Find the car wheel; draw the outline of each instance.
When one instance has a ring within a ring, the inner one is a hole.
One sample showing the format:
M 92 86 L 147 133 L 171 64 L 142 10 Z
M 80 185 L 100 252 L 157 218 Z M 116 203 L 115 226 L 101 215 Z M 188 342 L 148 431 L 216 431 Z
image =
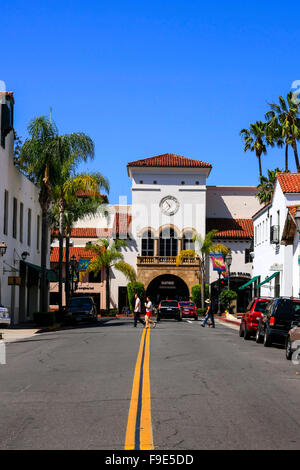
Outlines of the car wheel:
M 289 338 L 288 337 L 286 344 L 286 358 L 287 360 L 291 360 L 292 358 L 293 353 L 291 345 L 291 342 Z
M 258 327 L 257 330 L 255 338 L 257 344 L 262 343 L 262 337 L 260 333 L 260 329 Z
M 239 336 L 242 337 L 244 336 L 243 324 L 241 321 L 239 332 Z
M 195 319 L 193 320 L 198 321 L 198 316 L 195 316 Z
M 251 336 L 248 330 L 246 325 L 245 324 L 244 333 L 244 340 L 249 340 Z
M 264 336 L 263 343 L 265 347 L 270 347 L 272 344 L 271 336 L 267 333 L 267 330 L 265 330 Z

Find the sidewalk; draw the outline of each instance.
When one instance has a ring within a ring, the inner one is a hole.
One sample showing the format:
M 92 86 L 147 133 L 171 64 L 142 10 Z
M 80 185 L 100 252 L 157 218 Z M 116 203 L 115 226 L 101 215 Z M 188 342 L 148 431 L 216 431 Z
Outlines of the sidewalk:
M 17 325 L 12 328 L 0 328 L 0 335 L 5 343 L 14 342 L 24 339 L 30 338 L 36 334 L 54 330 L 60 328 L 61 326 L 60 324 L 54 325 L 50 327 L 45 327 L 41 328 L 35 327 L 31 324 L 27 325 Z
M 230 314 L 224 314 L 220 317 L 216 317 L 219 321 L 227 323 L 230 323 L 235 325 L 240 326 L 241 320 L 235 316 Z

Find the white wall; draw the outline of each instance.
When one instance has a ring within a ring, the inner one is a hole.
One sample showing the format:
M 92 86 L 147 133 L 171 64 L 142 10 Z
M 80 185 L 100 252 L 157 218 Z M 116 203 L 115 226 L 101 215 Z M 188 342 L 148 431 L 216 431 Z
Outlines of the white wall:
M 40 248 L 41 246 L 41 212 L 38 197 L 39 191 L 28 179 L 15 168 L 13 161 L 13 131 L 6 137 L 5 148 L 4 150 L 0 144 L 0 241 L 6 242 L 7 248 L 6 254 L 0 260 L 1 300 L 3 305 L 11 309 L 11 313 L 14 314 L 16 324 L 19 318 L 19 293 L 20 287 L 16 286 L 8 286 L 8 276 L 19 275 L 19 269 L 21 256 L 22 252 L 26 251 L 30 253 L 26 261 L 41 266 L 41 254 L 37 247 L 37 215 L 40 215 Z M 9 197 L 8 211 L 9 215 L 8 222 L 8 235 L 4 235 L 4 191 L 8 189 Z M 12 230 L 13 218 L 13 198 L 17 198 L 17 239 L 13 238 Z M 29 207 L 31 210 L 31 243 L 28 247 L 27 238 L 27 216 Z M 20 203 L 22 202 L 24 206 L 23 219 L 23 242 L 20 241 Z M 26 308 L 26 299 L 23 308 Z
M 246 218 L 250 219 L 261 207 L 259 202 L 255 195 L 257 192 L 257 187 L 245 187 L 207 186 L 207 218 Z

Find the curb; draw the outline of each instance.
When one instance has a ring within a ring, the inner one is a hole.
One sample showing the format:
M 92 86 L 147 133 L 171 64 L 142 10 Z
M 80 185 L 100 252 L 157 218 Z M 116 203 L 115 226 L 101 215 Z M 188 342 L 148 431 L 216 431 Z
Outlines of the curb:
M 229 323 L 234 324 L 238 326 L 240 326 L 240 324 L 241 322 L 237 320 L 235 321 L 236 320 L 231 320 L 224 318 L 218 318 L 218 320 Z
M 36 331 L 35 334 L 51 331 L 58 329 L 62 327 L 62 324 L 57 324 L 55 325 L 41 328 Z

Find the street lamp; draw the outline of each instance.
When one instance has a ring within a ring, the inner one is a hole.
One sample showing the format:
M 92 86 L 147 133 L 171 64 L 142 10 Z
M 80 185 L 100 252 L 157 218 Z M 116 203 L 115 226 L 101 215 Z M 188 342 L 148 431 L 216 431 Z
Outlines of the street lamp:
M 1 257 L 5 255 L 7 248 L 7 246 L 5 242 L 1 242 L 0 245 L 0 255 Z
M 74 290 L 74 275 L 77 265 L 77 259 L 75 255 L 73 255 L 70 259 L 70 263 L 72 279 L 71 288 L 71 296 L 73 296 Z
M 300 247 L 300 208 L 298 207 L 297 209 L 294 217 L 298 234 L 299 238 L 298 244 Z M 298 251 L 298 259 L 299 269 L 300 271 L 300 266 L 299 249 Z M 299 298 L 300 296 L 300 275 L 299 277 Z
M 226 256 L 225 259 L 226 266 L 228 271 L 228 291 L 230 288 L 230 269 L 232 262 L 232 256 L 230 251 Z

